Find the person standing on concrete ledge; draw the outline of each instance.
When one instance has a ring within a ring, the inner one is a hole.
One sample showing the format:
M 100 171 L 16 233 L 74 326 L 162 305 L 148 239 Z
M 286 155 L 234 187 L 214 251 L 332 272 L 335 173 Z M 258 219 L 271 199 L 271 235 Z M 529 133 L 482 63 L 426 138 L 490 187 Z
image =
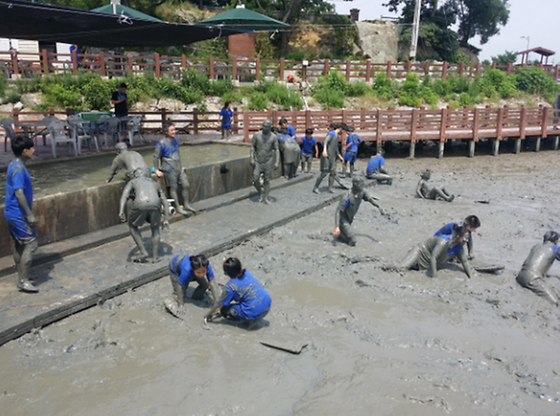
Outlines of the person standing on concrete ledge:
M 371 180 L 375 180 L 379 183 L 385 183 L 391 186 L 393 178 L 389 174 L 385 167 L 384 153 L 383 149 L 379 148 L 376 155 L 371 157 L 366 169 L 366 178 Z
M 262 129 L 253 135 L 250 156 L 253 169 L 253 183 L 259 194 L 259 202 L 269 203 L 270 182 L 273 169 L 277 169 L 279 164 L 279 154 L 278 141 L 276 136 L 272 131 L 272 122 L 269 120 L 265 120 L 262 125 Z M 261 173 L 263 176 L 263 183 L 261 187 Z
M 166 186 L 169 188 L 170 197 L 174 202 L 176 210 L 181 215 L 187 216 L 188 214 L 185 208 L 196 215 L 196 210 L 189 205 L 190 195 L 190 185 L 180 158 L 179 143 L 175 137 L 176 129 L 172 122 L 166 122 L 164 126 L 165 137 L 158 142 L 155 148 L 155 152 L 153 158 L 153 162 L 156 175 L 165 179 Z M 184 209 L 179 203 L 178 190 L 179 184 L 182 188 L 183 203 Z
M 106 182 L 109 184 L 120 169 L 124 169 L 126 180 L 129 181 L 133 179 L 136 169 L 143 168 L 147 168 L 146 162 L 141 154 L 135 151 L 128 151 L 128 147 L 126 143 L 122 142 L 117 143 L 115 148 L 117 155 L 113 161 L 111 168 L 111 170 Z
M 421 180 L 417 183 L 416 194 L 419 198 L 424 199 L 429 199 L 436 200 L 438 197 L 448 202 L 452 202 L 454 198 L 454 195 L 448 193 L 445 188 L 435 187 L 431 187 L 427 183 L 431 177 L 431 170 L 425 170 L 421 175 Z
M 335 212 L 335 228 L 333 233 L 333 237 L 337 238 L 341 241 L 346 243 L 352 247 L 356 245 L 356 239 L 353 232 L 352 233 L 351 225 L 362 201 L 366 201 L 378 208 L 381 215 L 386 215 L 385 214 L 381 207 L 375 202 L 375 198 L 364 190 L 364 182 L 362 178 L 358 177 L 354 177 L 352 183 L 352 188 L 346 199 L 340 203 Z
M 557 245 L 560 235 L 554 231 L 548 231 L 543 238 L 543 243 L 533 246 L 519 273 L 516 278 L 519 285 L 532 291 L 539 296 L 545 299 L 558 307 L 559 301 L 557 294 L 544 283 L 544 279 L 555 260 L 560 260 L 560 246 Z
M 331 125 L 332 130 L 327 135 L 324 141 L 322 156 L 320 160 L 320 174 L 315 183 L 313 190 L 314 193 L 319 193 L 318 189 L 323 179 L 329 174 L 328 185 L 328 192 L 334 193 L 332 188 L 335 180 L 346 189 L 349 189 L 337 178 L 336 171 L 336 164 L 338 159 L 343 160 L 342 156 L 340 155 L 338 147 L 339 139 L 343 131 L 344 125 L 340 124 Z
M 348 134 L 347 137 L 345 148 L 342 176 L 344 177 L 348 174 L 346 172 L 348 161 L 350 164 L 350 177 L 353 177 L 354 171 L 354 164 L 356 160 L 358 150 L 358 146 L 362 141 L 358 134 L 353 132 L 355 131 L 354 127 L 349 126 L 346 130 Z
M 220 316 L 230 319 L 243 320 L 248 322 L 248 329 L 251 329 L 256 323 L 267 315 L 271 306 L 271 298 L 254 276 L 244 269 L 239 259 L 235 258 L 227 258 L 223 264 L 223 271 L 230 279 L 226 285 L 223 299 L 218 307 L 208 313 L 205 317 L 205 322 L 210 321 Z
M 15 245 L 13 255 L 18 276 L 17 286 L 22 292 L 31 293 L 39 292 L 29 280 L 29 273 L 34 253 L 38 247 L 36 232 L 35 228 L 37 221 L 32 211 L 33 197 L 33 190 L 30 176 L 25 166 L 26 162 L 31 159 L 35 151 L 33 142 L 29 137 L 16 136 L 11 144 L 12 150 L 16 158 L 9 164 L 6 177 L 4 214 L 7 225 Z
M 283 144 L 284 158 L 284 172 L 287 179 L 291 179 L 297 176 L 296 174 L 300 159 L 301 150 L 295 138 L 286 134 L 286 138 Z M 284 132 L 286 130 L 281 130 Z
M 128 222 L 130 233 L 140 252 L 138 256 L 133 257 L 133 261 L 141 261 L 148 257 L 148 253 L 144 245 L 139 228 L 146 222 L 150 224 L 152 235 L 152 263 L 159 261 L 160 226 L 162 225 L 161 218 L 163 213 L 163 229 L 169 226 L 167 214 L 169 211 L 169 207 L 166 196 L 158 184 L 151 178 L 151 174 L 148 167 L 136 169 L 134 173 L 134 179 L 127 183 L 121 195 L 119 216 L 122 222 Z M 132 192 L 134 192 L 134 199 L 129 201 L 128 200 Z

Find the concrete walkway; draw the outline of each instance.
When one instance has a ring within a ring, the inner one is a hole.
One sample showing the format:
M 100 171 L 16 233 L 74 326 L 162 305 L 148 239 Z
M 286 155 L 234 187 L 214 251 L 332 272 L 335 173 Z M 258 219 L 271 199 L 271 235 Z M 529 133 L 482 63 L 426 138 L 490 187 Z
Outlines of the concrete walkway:
M 338 200 L 344 194 L 339 190 L 336 194 L 323 193 L 316 195 L 311 192 L 313 175 L 302 175 L 290 182 L 283 179 L 276 180 L 271 194 L 272 203 L 268 205 L 257 203 L 256 193 L 249 189 L 195 203 L 195 208 L 208 210 L 195 216 L 173 223 L 169 232 L 162 232 L 162 242 L 160 246 L 161 261 L 156 264 L 145 263 L 141 264 L 134 263 L 129 259 L 137 250 L 130 236 L 95 247 L 91 241 L 82 248 L 94 247 L 83 251 L 76 252 L 70 249 L 86 239 L 62 242 L 59 249 L 48 248 L 50 257 L 44 258 L 30 273 L 40 291 L 38 294 L 25 294 L 18 291 L 15 285 L 17 274 L 10 274 L 0 279 L 0 345 L 36 328 L 41 327 L 141 285 L 167 275 L 168 263 L 174 255 L 181 252 L 204 253 L 210 256 L 236 245 L 253 236 L 260 234 L 317 210 Z M 109 237 L 115 233 L 123 236 L 123 231 L 107 230 Z M 149 232 L 144 231 L 145 241 L 149 241 Z M 7 265 L 9 258 L 4 258 L 2 264 Z M 101 232 L 96 238 L 104 238 Z

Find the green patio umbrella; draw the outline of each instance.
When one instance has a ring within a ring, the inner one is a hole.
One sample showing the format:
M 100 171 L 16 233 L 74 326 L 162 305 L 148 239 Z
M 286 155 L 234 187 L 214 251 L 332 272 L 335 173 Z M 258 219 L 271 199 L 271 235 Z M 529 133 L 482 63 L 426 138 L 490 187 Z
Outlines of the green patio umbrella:
M 162 22 L 161 20 L 126 6 L 122 5 L 119 0 L 111 0 L 110 4 L 96 8 L 90 11 L 108 14 L 118 15 L 122 15 L 133 18 Z
M 245 8 L 238 7 L 225 12 L 199 22 L 197 24 L 202 25 L 206 24 L 211 25 L 222 25 L 226 28 L 251 31 L 269 31 L 287 27 L 290 25 Z

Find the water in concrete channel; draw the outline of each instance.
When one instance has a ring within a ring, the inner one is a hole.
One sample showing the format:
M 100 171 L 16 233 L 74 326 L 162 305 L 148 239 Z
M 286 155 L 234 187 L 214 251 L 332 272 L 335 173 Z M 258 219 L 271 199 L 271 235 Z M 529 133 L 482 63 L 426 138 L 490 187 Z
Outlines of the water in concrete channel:
M 111 153 L 103 156 L 87 158 L 79 158 L 53 163 L 29 165 L 28 169 L 32 178 L 35 198 L 60 192 L 69 192 L 103 184 L 108 176 L 112 161 L 117 153 Z M 249 147 L 236 145 L 224 145 L 216 144 L 206 144 L 181 146 L 181 157 L 183 165 L 187 167 L 240 158 L 249 155 Z M 0 177 L 0 203 L 3 203 L 5 196 L 5 186 L 6 172 L 1 172 Z M 140 150 L 148 166 L 152 166 L 153 149 Z M 124 172 L 119 172 L 114 181 L 124 177 Z

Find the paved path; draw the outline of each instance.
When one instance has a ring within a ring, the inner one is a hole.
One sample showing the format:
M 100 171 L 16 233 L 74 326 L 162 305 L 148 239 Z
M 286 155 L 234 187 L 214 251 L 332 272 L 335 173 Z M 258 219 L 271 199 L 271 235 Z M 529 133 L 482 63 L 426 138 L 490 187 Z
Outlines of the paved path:
M 0 279 L 0 345 L 33 329 L 38 328 L 146 283 L 167 275 L 167 265 L 173 255 L 183 251 L 194 253 L 205 253 L 210 256 L 238 244 L 252 236 L 264 233 L 287 222 L 308 214 L 336 201 L 341 197 L 342 192 L 313 194 L 311 188 L 313 175 L 300 175 L 298 183 L 271 191 L 273 202 L 269 205 L 256 203 L 256 194 L 248 189 L 237 192 L 250 197 L 228 205 L 223 205 L 223 196 L 200 202 L 211 206 L 214 201 L 218 203 L 218 208 L 172 224 L 169 232 L 163 232 L 160 250 L 164 257 L 158 264 L 137 264 L 130 261 L 130 257 L 136 249 L 132 239 L 128 237 L 64 257 L 54 255 L 53 259 L 32 268 L 31 275 L 41 292 L 37 294 L 22 294 L 15 288 L 16 274 L 10 274 Z M 277 179 L 274 186 L 282 185 L 287 182 L 283 179 Z M 144 232 L 145 241 L 149 241 L 149 232 Z

